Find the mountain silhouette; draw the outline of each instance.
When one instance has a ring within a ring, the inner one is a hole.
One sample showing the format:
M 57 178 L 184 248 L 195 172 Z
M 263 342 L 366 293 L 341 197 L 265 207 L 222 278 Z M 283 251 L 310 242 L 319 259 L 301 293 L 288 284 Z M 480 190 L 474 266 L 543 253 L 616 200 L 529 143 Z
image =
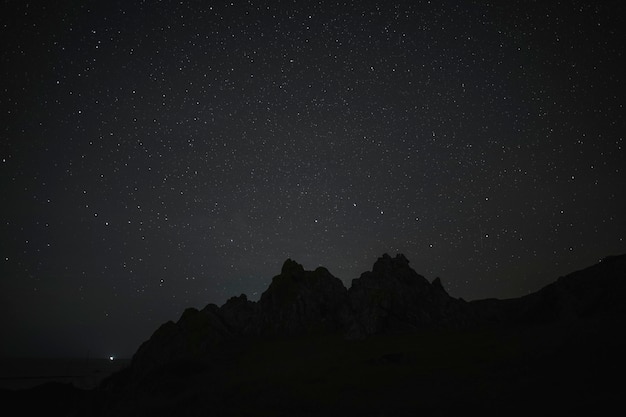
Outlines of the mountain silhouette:
M 309 272 L 289 258 L 256 303 L 242 295 L 231 298 L 221 306 L 210 304 L 200 310 L 189 307 L 176 322 L 163 323 L 137 350 L 128 369 L 109 377 L 96 391 L 71 396 L 78 399 L 71 409 L 78 415 L 340 415 L 456 415 L 470 411 L 486 414 L 526 415 L 530 412 L 542 414 L 577 415 L 606 412 L 621 401 L 623 369 L 626 275 L 626 255 L 608 257 L 595 265 L 570 274 L 527 296 L 507 300 L 489 299 L 468 302 L 449 296 L 438 277 L 431 282 L 413 270 L 404 255 L 382 255 L 370 270 L 354 280 L 348 289 L 323 266 Z
M 360 339 L 375 335 L 409 332 L 436 328 L 468 329 L 492 326 L 505 327 L 568 321 L 590 317 L 623 315 L 626 271 L 626 255 L 606 258 L 598 264 L 561 278 L 537 292 L 520 298 L 502 300 L 490 299 L 467 302 L 449 296 L 437 277 L 432 283 L 411 268 L 405 256 L 400 254 L 394 257 L 385 254 L 375 262 L 372 269 L 353 280 L 350 288 L 346 289 L 341 281 L 323 267 L 308 271 L 291 259 L 285 260 L 280 274 L 275 277 L 258 302 L 252 302 L 244 295 L 231 298 L 221 308 L 211 303 L 201 310 L 187 309 L 177 323 L 169 322 L 160 327 L 139 349 L 133 359 L 133 370 L 138 375 L 144 375 L 164 364 L 180 360 L 194 360 L 204 358 L 221 344 L 241 338 L 290 337 L 308 335 L 339 334 L 348 339 Z

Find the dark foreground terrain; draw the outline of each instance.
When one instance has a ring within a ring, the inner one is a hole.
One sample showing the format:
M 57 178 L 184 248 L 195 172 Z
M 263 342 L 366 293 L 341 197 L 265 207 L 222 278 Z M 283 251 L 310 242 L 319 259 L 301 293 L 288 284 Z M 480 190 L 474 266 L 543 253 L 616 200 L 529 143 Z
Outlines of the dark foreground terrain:
M 319 292 L 333 299 L 335 284 L 327 271 L 305 271 L 290 260 L 257 304 L 237 296 L 223 306 L 187 311 L 177 323 L 166 323 L 139 349 L 129 367 L 104 381 L 96 390 L 80 390 L 68 384 L 48 384 L 28 390 L 2 391 L 0 398 L 8 409 L 18 410 L 21 415 L 122 416 L 356 416 L 460 415 L 467 412 L 494 415 L 573 415 L 606 414 L 623 403 L 626 341 L 624 298 L 626 256 L 608 258 L 598 264 L 562 278 L 534 294 L 514 300 L 486 300 L 468 303 L 450 298 L 437 282 L 429 283 L 409 268 L 404 257 L 384 257 L 331 304 L 317 305 Z
M 40 358 L 25 357 L 21 358 L 0 358 L 0 389 L 21 390 L 52 382 L 58 382 L 70 384 L 77 388 L 86 389 L 96 388 L 107 377 L 129 366 L 130 360 L 118 358 L 112 360 L 108 358 L 91 358 L 87 357 L 79 358 Z

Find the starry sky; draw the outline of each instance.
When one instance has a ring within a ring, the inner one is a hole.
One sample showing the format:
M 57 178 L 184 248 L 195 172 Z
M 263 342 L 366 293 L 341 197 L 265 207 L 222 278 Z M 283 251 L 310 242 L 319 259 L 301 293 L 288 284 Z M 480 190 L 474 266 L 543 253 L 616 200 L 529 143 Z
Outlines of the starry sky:
M 0 273 L 2 356 L 130 356 L 163 321 L 176 320 L 187 306 L 201 307 L 244 293 L 256 301 L 289 256 L 311 270 L 322 264 L 348 285 L 385 253 L 404 253 L 416 271 L 431 280 L 439 276 L 450 295 L 467 299 L 516 297 L 532 292 L 569 272 L 593 264 L 606 255 L 626 253 L 625 90 L 623 72 L 626 19 L 622 2 L 568 1 L 354 1 L 350 2 L 272 1 L 113 1 L 3 2 L 0 11 Z

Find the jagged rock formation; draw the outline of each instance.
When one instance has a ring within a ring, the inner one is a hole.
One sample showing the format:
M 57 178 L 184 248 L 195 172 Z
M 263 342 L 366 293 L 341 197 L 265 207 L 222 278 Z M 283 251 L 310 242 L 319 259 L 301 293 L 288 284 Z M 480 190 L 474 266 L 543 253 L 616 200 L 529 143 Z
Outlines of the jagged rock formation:
M 340 280 L 332 275 L 326 268 L 321 267 L 313 271 L 305 271 L 303 267 L 289 258 L 284 264 L 280 274 L 274 277 L 269 287 L 262 295 L 258 303 L 248 300 L 246 296 L 232 297 L 221 308 L 212 303 L 199 311 L 192 308 L 186 310 L 177 323 L 169 322 L 161 326 L 148 341 L 141 345 L 133 359 L 133 368 L 136 375 L 142 376 L 166 363 L 179 360 L 200 360 L 206 357 L 222 342 L 241 337 L 294 336 L 306 334 L 342 331 L 343 325 L 342 317 L 346 309 L 347 291 Z
M 320 267 L 313 271 L 305 271 L 303 266 L 288 258 L 282 267 L 281 274 L 274 277 L 267 291 L 262 294 L 258 308 L 259 314 L 256 324 L 257 333 L 268 335 L 296 335 L 306 333 L 335 331 L 341 328 L 340 313 L 346 302 L 347 291 L 340 280 L 332 275 L 326 268 Z
M 347 319 L 347 334 L 351 337 L 362 337 L 387 331 L 399 331 L 414 330 L 429 326 L 456 325 L 462 323 L 462 312 L 465 307 L 465 303 L 449 296 L 438 279 L 430 283 L 423 277 L 410 268 L 408 259 L 400 254 L 393 258 L 386 254 L 376 261 L 371 272 L 364 272 L 360 278 L 353 280 L 348 296 L 350 310 Z
M 258 310 L 257 303 L 248 300 L 246 295 L 244 294 L 237 297 L 232 297 L 219 309 L 219 313 L 230 332 L 233 336 L 240 336 L 254 333 L 254 328 L 252 325 Z
M 252 302 L 244 295 L 233 297 L 220 307 L 210 304 L 201 310 L 187 309 L 177 323 L 169 322 L 161 326 L 139 349 L 133 358 L 132 371 L 139 378 L 167 363 L 184 360 L 210 360 L 213 354 L 223 343 L 243 338 L 278 337 L 339 333 L 348 338 L 365 338 L 372 335 L 393 332 L 404 332 L 436 327 L 461 327 L 539 323 L 557 320 L 573 320 L 594 315 L 624 314 L 626 311 L 620 295 L 626 291 L 626 256 L 611 257 L 596 265 L 561 278 L 537 292 L 521 298 L 506 300 L 482 300 L 469 303 L 449 296 L 438 278 L 431 283 L 413 270 L 404 255 L 398 255 L 393 258 L 386 254 L 376 261 L 372 270 L 353 280 L 350 289 L 346 289 L 341 281 L 324 268 L 308 271 L 289 258 L 258 302 Z

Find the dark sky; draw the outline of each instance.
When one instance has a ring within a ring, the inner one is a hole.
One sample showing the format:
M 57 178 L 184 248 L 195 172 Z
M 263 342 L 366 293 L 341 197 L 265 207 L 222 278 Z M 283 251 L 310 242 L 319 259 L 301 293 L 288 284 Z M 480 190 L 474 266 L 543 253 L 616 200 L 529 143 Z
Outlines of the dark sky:
M 176 320 L 187 306 L 201 307 L 244 293 L 256 301 L 288 256 L 310 269 L 323 265 L 348 285 L 385 253 L 404 253 L 415 270 L 431 280 L 439 276 L 452 296 L 468 299 L 521 296 L 608 255 L 626 252 L 626 184 L 624 56 L 626 14 L 621 1 L 454 1 L 250 2 L 162 1 L 2 2 L 0 13 L 0 189 L 2 193 L 0 235 L 1 355 L 129 356 L 164 320 Z

